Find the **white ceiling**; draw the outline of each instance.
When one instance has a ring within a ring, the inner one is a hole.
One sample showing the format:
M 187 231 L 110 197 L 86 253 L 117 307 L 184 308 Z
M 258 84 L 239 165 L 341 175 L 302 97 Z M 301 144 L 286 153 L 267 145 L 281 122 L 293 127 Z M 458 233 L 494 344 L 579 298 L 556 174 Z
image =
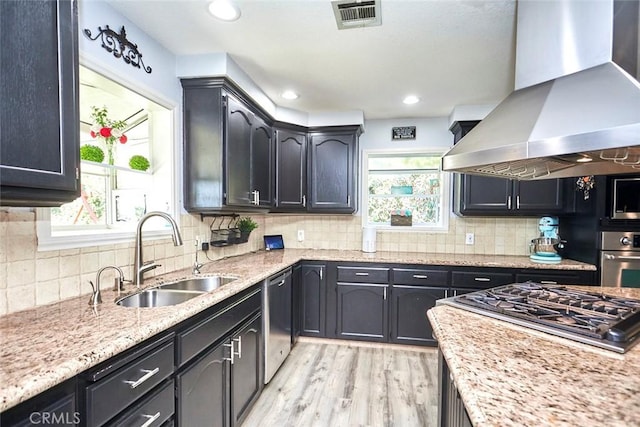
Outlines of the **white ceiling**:
M 226 52 L 277 105 L 313 113 L 332 111 L 362 110 L 366 119 L 448 116 L 456 105 L 496 104 L 513 90 L 515 53 L 515 0 L 381 0 L 382 26 L 338 31 L 330 0 L 237 0 L 242 12 L 241 18 L 234 22 L 221 22 L 207 12 L 208 0 L 108 0 L 109 4 L 176 55 L 191 55 Z M 301 94 L 299 100 L 287 101 L 278 95 L 289 87 Z M 422 102 L 408 107 L 400 101 L 408 94 L 418 95 Z

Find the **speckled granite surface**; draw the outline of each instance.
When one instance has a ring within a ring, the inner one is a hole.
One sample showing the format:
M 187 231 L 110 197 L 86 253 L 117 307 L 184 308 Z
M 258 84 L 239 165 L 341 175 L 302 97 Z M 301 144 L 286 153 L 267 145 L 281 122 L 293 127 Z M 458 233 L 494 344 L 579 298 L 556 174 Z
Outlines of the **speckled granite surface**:
M 428 315 L 441 349 L 472 422 L 476 426 L 640 426 L 640 344 L 633 347 L 624 355 L 567 340 L 452 307 L 442 305 L 428 311 Z M 640 298 L 640 289 L 602 288 L 609 294 Z
M 0 412 L 5 410 L 127 349 L 278 272 L 302 259 L 315 260 L 386 262 L 441 265 L 476 266 L 518 268 L 549 268 L 583 270 L 595 270 L 594 266 L 566 260 L 557 265 L 534 264 L 525 256 L 490 256 L 381 252 L 369 254 L 356 251 L 318 250 L 287 250 L 283 251 L 260 252 L 208 263 L 202 268 L 202 275 L 217 274 L 236 276 L 237 280 L 214 291 L 176 306 L 144 309 L 121 307 L 113 303 L 115 294 L 103 291 L 103 303 L 95 311 L 87 305 L 88 295 L 0 317 Z M 145 281 L 145 286 L 152 286 L 162 282 L 191 276 L 188 269 L 167 274 L 158 279 Z

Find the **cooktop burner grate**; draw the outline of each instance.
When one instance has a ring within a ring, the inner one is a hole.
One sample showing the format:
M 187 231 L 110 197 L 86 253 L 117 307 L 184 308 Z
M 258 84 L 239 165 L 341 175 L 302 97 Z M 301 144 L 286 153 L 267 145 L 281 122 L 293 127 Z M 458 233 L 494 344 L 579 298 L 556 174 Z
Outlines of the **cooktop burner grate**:
M 475 292 L 447 299 L 442 302 L 448 304 L 557 335 L 621 352 L 626 351 L 640 334 L 640 300 L 608 296 L 600 293 L 568 289 L 563 286 L 538 284 L 533 282 L 511 284 Z

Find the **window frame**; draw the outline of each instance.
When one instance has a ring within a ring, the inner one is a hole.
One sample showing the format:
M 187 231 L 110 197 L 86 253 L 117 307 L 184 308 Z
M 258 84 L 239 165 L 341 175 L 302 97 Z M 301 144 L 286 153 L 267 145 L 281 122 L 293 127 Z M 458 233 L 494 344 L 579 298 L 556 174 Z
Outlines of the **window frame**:
M 182 211 L 180 200 L 181 179 L 180 174 L 181 145 L 180 122 L 178 121 L 181 116 L 182 106 L 159 93 L 101 67 L 89 62 L 81 61 L 80 65 L 89 69 L 118 84 L 123 86 L 158 105 L 164 108 L 169 118 L 168 123 L 170 127 L 171 146 L 168 151 L 171 157 L 167 176 L 169 176 L 172 183 L 169 199 L 171 204 L 170 214 L 180 227 L 180 215 Z M 36 208 L 36 223 L 37 251 L 47 251 L 128 243 L 132 243 L 135 238 L 136 231 L 135 227 L 130 229 L 114 228 L 85 229 L 62 235 L 52 235 L 51 220 L 51 208 Z M 171 235 L 171 229 L 154 230 L 145 230 L 145 239 L 152 240 L 165 238 Z
M 371 155 L 386 155 L 390 156 L 407 155 L 441 156 L 446 152 L 446 148 L 438 149 L 417 149 L 413 150 L 404 148 L 402 149 L 371 149 L 362 151 L 361 171 L 362 175 L 361 198 L 362 213 L 361 214 L 363 227 L 372 227 L 380 231 L 409 232 L 446 233 L 449 231 L 449 220 L 451 197 L 451 174 L 440 169 L 441 177 L 441 186 L 440 184 L 442 198 L 441 202 L 442 218 L 442 223 L 438 226 L 421 225 L 401 226 L 382 225 L 369 222 L 369 159 Z

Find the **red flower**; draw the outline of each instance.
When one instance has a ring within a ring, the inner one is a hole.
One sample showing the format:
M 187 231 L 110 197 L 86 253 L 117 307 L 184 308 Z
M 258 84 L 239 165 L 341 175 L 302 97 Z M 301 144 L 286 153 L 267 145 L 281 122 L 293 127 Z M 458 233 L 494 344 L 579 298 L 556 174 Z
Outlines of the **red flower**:
M 92 138 L 96 138 L 97 136 L 96 132 L 92 131 L 91 130 L 90 134 Z
M 121 144 L 125 144 L 127 141 L 127 136 L 123 134 L 119 139 L 119 141 Z
M 105 127 L 104 127 L 100 129 L 100 135 L 103 137 L 107 138 L 111 136 L 111 128 Z

